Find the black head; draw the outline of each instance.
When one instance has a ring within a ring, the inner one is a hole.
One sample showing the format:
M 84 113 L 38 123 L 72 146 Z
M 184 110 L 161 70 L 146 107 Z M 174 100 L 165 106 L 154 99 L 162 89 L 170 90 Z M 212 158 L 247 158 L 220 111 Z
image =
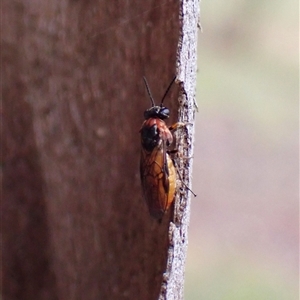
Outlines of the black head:
M 144 113 L 144 117 L 146 120 L 150 118 L 158 118 L 163 120 L 169 118 L 169 116 L 170 112 L 168 108 L 160 106 L 152 106 L 151 108 L 147 109 Z
M 162 98 L 160 106 L 155 106 L 154 100 L 152 96 L 151 92 L 146 79 L 147 78 L 143 77 L 147 91 L 151 101 L 152 107 L 148 109 L 144 112 L 144 116 L 146 120 L 150 118 L 158 118 L 163 120 L 169 118 L 170 111 L 169 110 L 169 109 L 163 106 L 163 102 L 166 96 L 170 89 L 176 78 L 176 76 L 175 76 L 169 85 L 163 97 Z

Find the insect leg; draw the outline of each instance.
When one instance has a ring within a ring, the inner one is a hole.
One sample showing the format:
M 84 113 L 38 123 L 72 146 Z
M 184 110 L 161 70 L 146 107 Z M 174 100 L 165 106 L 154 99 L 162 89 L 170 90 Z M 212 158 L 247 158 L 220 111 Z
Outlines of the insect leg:
M 176 170 L 178 174 L 179 178 L 181 182 L 193 195 L 195 197 L 197 196 L 183 181 L 181 175 L 180 175 L 178 166 L 175 160 L 176 159 L 171 158 L 175 167 Z
M 172 131 L 176 130 L 180 128 L 185 127 L 189 125 L 193 125 L 193 123 L 187 122 L 188 123 L 178 122 L 169 127 L 169 130 Z
M 179 128 L 185 127 L 186 125 L 187 124 L 180 122 L 178 122 L 169 127 L 169 130 L 172 131 L 177 130 Z
M 193 125 L 192 123 L 188 123 L 178 122 L 169 127 L 169 130 L 172 131 L 176 130 L 180 128 L 185 127 L 188 125 Z M 183 184 L 194 196 L 195 197 L 197 196 L 183 181 L 179 172 L 179 169 L 177 164 L 174 158 L 171 157 L 171 158 L 176 169 L 180 180 Z M 167 152 L 169 154 L 174 154 L 178 153 L 178 149 L 174 149 Z M 185 157 L 185 159 L 190 159 L 193 157 Z
M 193 156 L 189 156 L 188 158 L 188 156 L 184 156 L 180 154 L 178 149 L 175 149 L 167 151 L 168 154 L 171 155 L 179 153 L 180 158 L 184 160 L 188 160 L 193 158 Z

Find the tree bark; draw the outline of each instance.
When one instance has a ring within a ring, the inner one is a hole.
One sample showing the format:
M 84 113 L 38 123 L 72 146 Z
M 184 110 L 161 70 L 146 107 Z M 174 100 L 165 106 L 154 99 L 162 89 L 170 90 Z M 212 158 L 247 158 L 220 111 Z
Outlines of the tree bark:
M 184 260 L 189 212 L 189 195 L 184 187 L 176 199 L 174 218 L 169 227 L 172 211 L 167 214 L 160 223 L 150 217 L 143 199 L 139 179 L 140 127 L 143 120 L 143 111 L 149 106 L 142 80 L 143 74 L 147 77 L 155 97 L 159 99 L 176 71 L 181 87 L 173 90 L 165 103 L 173 113 L 171 122 L 177 119 L 177 107 L 180 121 L 192 122 L 194 117 L 195 63 L 195 20 L 198 2 L 187 2 L 150 0 L 130 2 L 126 1 L 56 0 L 51 1 L 23 0 L 4 0 L 2 4 L 2 84 L 3 102 L 2 171 L 3 175 L 2 210 L 2 239 L 3 243 L 2 292 L 3 299 L 157 299 L 161 297 L 176 299 L 182 297 Z M 187 126 L 186 133 L 180 140 L 180 151 L 187 157 L 193 152 L 193 126 Z M 184 182 L 190 185 L 191 160 L 180 160 L 179 165 Z M 179 92 L 180 106 L 176 100 Z M 181 9 L 181 19 L 177 18 Z
M 199 1 L 194 1 L 182 0 L 180 3 L 180 36 L 178 45 L 177 60 L 177 77 L 180 82 L 179 113 L 178 121 L 187 124 L 185 134 L 181 135 L 177 134 L 177 142 L 180 155 L 177 164 L 183 184 L 181 185 L 182 189 L 177 193 L 175 201 L 174 217 L 169 226 L 169 244 L 167 264 L 167 268 L 164 274 L 164 279 L 159 299 L 173 300 L 177 300 L 183 299 L 184 279 L 184 273 L 188 242 L 188 229 L 190 218 L 190 201 L 191 193 L 189 193 L 186 187 L 191 187 L 193 147 L 194 141 L 194 128 L 195 110 L 197 107 L 195 95 L 196 87 L 197 57 L 197 32 L 200 13 Z

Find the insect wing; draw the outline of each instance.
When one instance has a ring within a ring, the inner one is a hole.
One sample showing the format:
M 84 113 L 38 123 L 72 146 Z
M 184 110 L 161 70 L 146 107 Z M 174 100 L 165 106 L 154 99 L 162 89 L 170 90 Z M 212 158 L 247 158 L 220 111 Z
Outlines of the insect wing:
M 165 144 L 163 147 L 159 146 L 155 148 L 150 152 L 148 152 L 144 149 L 142 149 L 141 157 L 140 170 L 141 179 L 145 198 L 148 205 L 149 211 L 152 216 L 158 219 L 162 218 L 162 217 L 165 212 L 169 207 L 174 199 L 175 192 L 176 178 L 176 173 L 175 168 L 171 159 L 166 152 Z M 165 142 L 163 140 L 163 145 Z

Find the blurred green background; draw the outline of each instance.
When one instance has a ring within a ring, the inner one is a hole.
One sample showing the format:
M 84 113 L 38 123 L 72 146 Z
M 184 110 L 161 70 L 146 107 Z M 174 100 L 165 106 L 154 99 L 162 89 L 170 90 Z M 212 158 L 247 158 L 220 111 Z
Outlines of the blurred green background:
M 292 300 L 299 300 L 299 202 L 299 171 L 298 148 L 299 134 L 298 130 L 299 70 L 299 2 L 291 0 L 283 1 L 262 0 L 258 1 L 234 0 L 225 1 L 215 0 L 201 2 L 201 23 L 203 30 L 198 39 L 198 64 L 197 99 L 199 111 L 196 117 L 196 135 L 193 190 L 199 197 L 192 199 L 192 206 L 185 288 L 185 300 L 245 300 L 249 299 Z

